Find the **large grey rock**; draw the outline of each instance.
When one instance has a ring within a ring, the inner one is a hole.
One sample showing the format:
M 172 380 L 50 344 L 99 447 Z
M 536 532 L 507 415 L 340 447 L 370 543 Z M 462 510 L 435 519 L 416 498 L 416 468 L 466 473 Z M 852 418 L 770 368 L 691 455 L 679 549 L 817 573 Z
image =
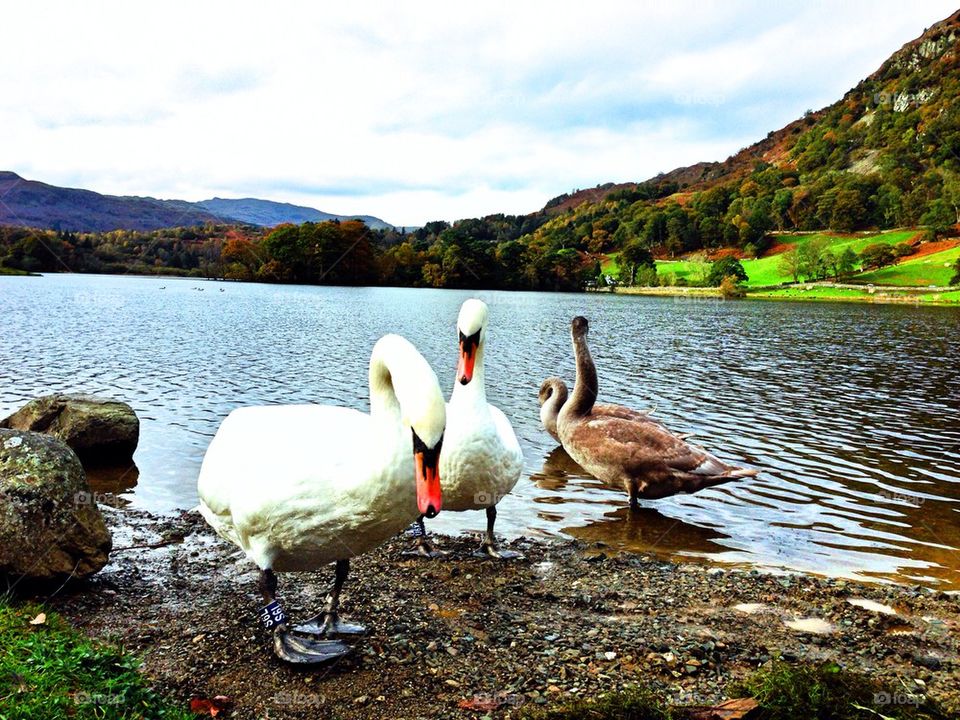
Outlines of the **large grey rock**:
M 112 545 L 111 536 L 87 484 L 83 469 L 75 453 L 63 442 L 53 437 L 32 432 L 0 429 L 0 572 L 9 579 L 54 580 L 72 575 L 83 578 L 94 573 L 106 564 Z
M 61 439 L 75 451 L 83 463 L 88 466 L 121 464 L 130 462 L 138 444 L 139 434 L 139 421 L 133 409 L 126 403 L 93 395 L 73 394 L 55 394 L 33 399 L 19 410 L 0 422 L 0 428 L 7 428 L 45 433 Z

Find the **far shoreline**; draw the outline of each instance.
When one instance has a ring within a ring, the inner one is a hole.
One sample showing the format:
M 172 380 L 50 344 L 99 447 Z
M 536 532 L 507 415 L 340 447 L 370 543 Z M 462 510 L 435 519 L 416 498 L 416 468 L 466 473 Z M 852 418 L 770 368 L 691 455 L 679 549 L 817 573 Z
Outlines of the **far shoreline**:
M 63 273 L 59 272 L 25 273 L 0 273 L 0 277 L 43 277 L 47 275 L 75 275 L 95 277 L 177 280 L 282 287 L 312 288 L 335 287 L 362 289 L 383 288 L 418 290 L 445 290 L 461 292 L 503 292 L 565 294 L 608 294 L 700 300 L 758 300 L 771 301 L 855 303 L 862 304 L 903 305 L 956 308 L 960 306 L 960 286 L 933 289 L 913 286 L 835 287 L 831 284 L 809 283 L 769 287 L 761 289 L 742 288 L 744 296 L 726 298 L 718 287 L 660 286 L 636 286 L 586 287 L 579 293 L 575 291 L 523 290 L 492 288 L 440 288 L 393 285 L 338 285 L 265 282 L 222 278 L 140 273 Z M 946 299 L 920 299 L 930 295 L 948 295 Z M 794 292 L 811 294 L 806 296 L 789 294 Z M 836 290 L 849 290 L 845 294 Z
M 744 296 L 726 298 L 719 288 L 708 287 L 654 286 L 623 286 L 604 288 L 587 288 L 585 292 L 610 294 L 709 300 L 754 300 L 808 302 L 827 302 L 906 305 L 960 308 L 960 288 L 954 287 L 933 290 L 925 288 L 888 286 L 876 286 L 872 288 L 840 288 L 814 283 L 799 283 L 801 284 L 758 290 L 743 287 Z M 920 299 L 926 295 L 950 295 L 949 299 Z M 809 296 L 781 294 L 792 292 L 803 293 L 812 292 Z M 850 290 L 852 293 L 832 292 L 838 290 Z

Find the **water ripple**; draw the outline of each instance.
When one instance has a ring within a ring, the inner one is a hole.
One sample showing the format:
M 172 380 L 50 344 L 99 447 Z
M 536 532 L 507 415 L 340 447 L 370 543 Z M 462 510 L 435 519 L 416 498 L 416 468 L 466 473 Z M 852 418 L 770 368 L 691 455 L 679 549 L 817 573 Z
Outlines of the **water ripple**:
M 859 578 L 882 578 L 960 588 L 960 522 L 960 381 L 951 366 L 960 355 L 955 310 L 932 308 L 696 301 L 593 295 L 481 292 L 492 313 L 487 381 L 490 398 L 510 416 L 525 451 L 527 474 L 500 507 L 498 529 L 507 534 L 553 535 L 563 532 L 635 551 L 786 568 Z M 0 277 L 0 414 L 14 409 L 33 396 L 54 391 L 89 391 L 123 398 L 132 404 L 142 419 L 139 485 L 128 495 L 134 503 L 159 511 L 195 505 L 195 479 L 207 444 L 224 416 L 235 407 L 254 404 L 318 402 L 367 407 L 366 367 L 373 342 L 388 331 L 411 338 L 433 365 L 445 388 L 452 387 L 455 364 L 454 322 L 464 291 L 287 287 L 185 280 L 59 275 L 40 278 Z M 758 479 L 648 503 L 636 517 L 625 511 L 625 498 L 583 474 L 539 427 L 536 395 L 541 380 L 551 374 L 574 379 L 567 324 L 576 313 L 589 317 L 603 400 L 656 410 L 657 417 L 729 461 L 763 469 Z M 430 526 L 444 531 L 483 530 L 483 513 L 444 513 Z

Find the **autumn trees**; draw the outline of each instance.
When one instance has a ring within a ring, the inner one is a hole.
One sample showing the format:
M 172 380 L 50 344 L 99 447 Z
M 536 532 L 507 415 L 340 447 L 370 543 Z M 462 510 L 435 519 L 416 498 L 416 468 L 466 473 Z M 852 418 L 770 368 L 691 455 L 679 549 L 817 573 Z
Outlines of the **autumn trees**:
M 375 283 L 379 277 L 378 259 L 371 241 L 371 231 L 362 221 L 304 223 L 300 225 L 281 225 L 271 231 L 259 245 L 259 258 L 262 262 L 256 277 L 265 280 L 314 284 L 356 285 Z

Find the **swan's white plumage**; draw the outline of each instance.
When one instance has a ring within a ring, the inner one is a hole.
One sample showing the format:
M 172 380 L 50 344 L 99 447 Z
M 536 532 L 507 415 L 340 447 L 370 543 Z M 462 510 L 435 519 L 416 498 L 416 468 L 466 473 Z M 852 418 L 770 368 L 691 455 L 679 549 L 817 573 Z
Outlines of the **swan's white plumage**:
M 417 515 L 410 425 L 431 446 L 444 433 L 445 409 L 435 374 L 409 342 L 397 336 L 387 336 L 378 342 L 371 357 L 371 414 L 338 407 L 311 405 L 250 407 L 235 410 L 224 420 L 206 453 L 198 481 L 201 514 L 220 535 L 241 547 L 259 567 L 284 571 L 313 570 L 335 560 L 347 559 L 372 549 L 407 526 Z
M 466 336 L 481 332 L 474 368 L 473 378 L 466 386 L 457 382 L 447 407 L 447 424 L 440 459 L 440 472 L 444 511 L 460 511 L 482 509 L 495 505 L 516 485 L 523 468 L 522 452 L 512 426 L 502 411 L 487 402 L 483 364 L 486 332 L 487 306 L 479 300 L 468 300 L 463 304 L 458 321 L 458 329 Z

